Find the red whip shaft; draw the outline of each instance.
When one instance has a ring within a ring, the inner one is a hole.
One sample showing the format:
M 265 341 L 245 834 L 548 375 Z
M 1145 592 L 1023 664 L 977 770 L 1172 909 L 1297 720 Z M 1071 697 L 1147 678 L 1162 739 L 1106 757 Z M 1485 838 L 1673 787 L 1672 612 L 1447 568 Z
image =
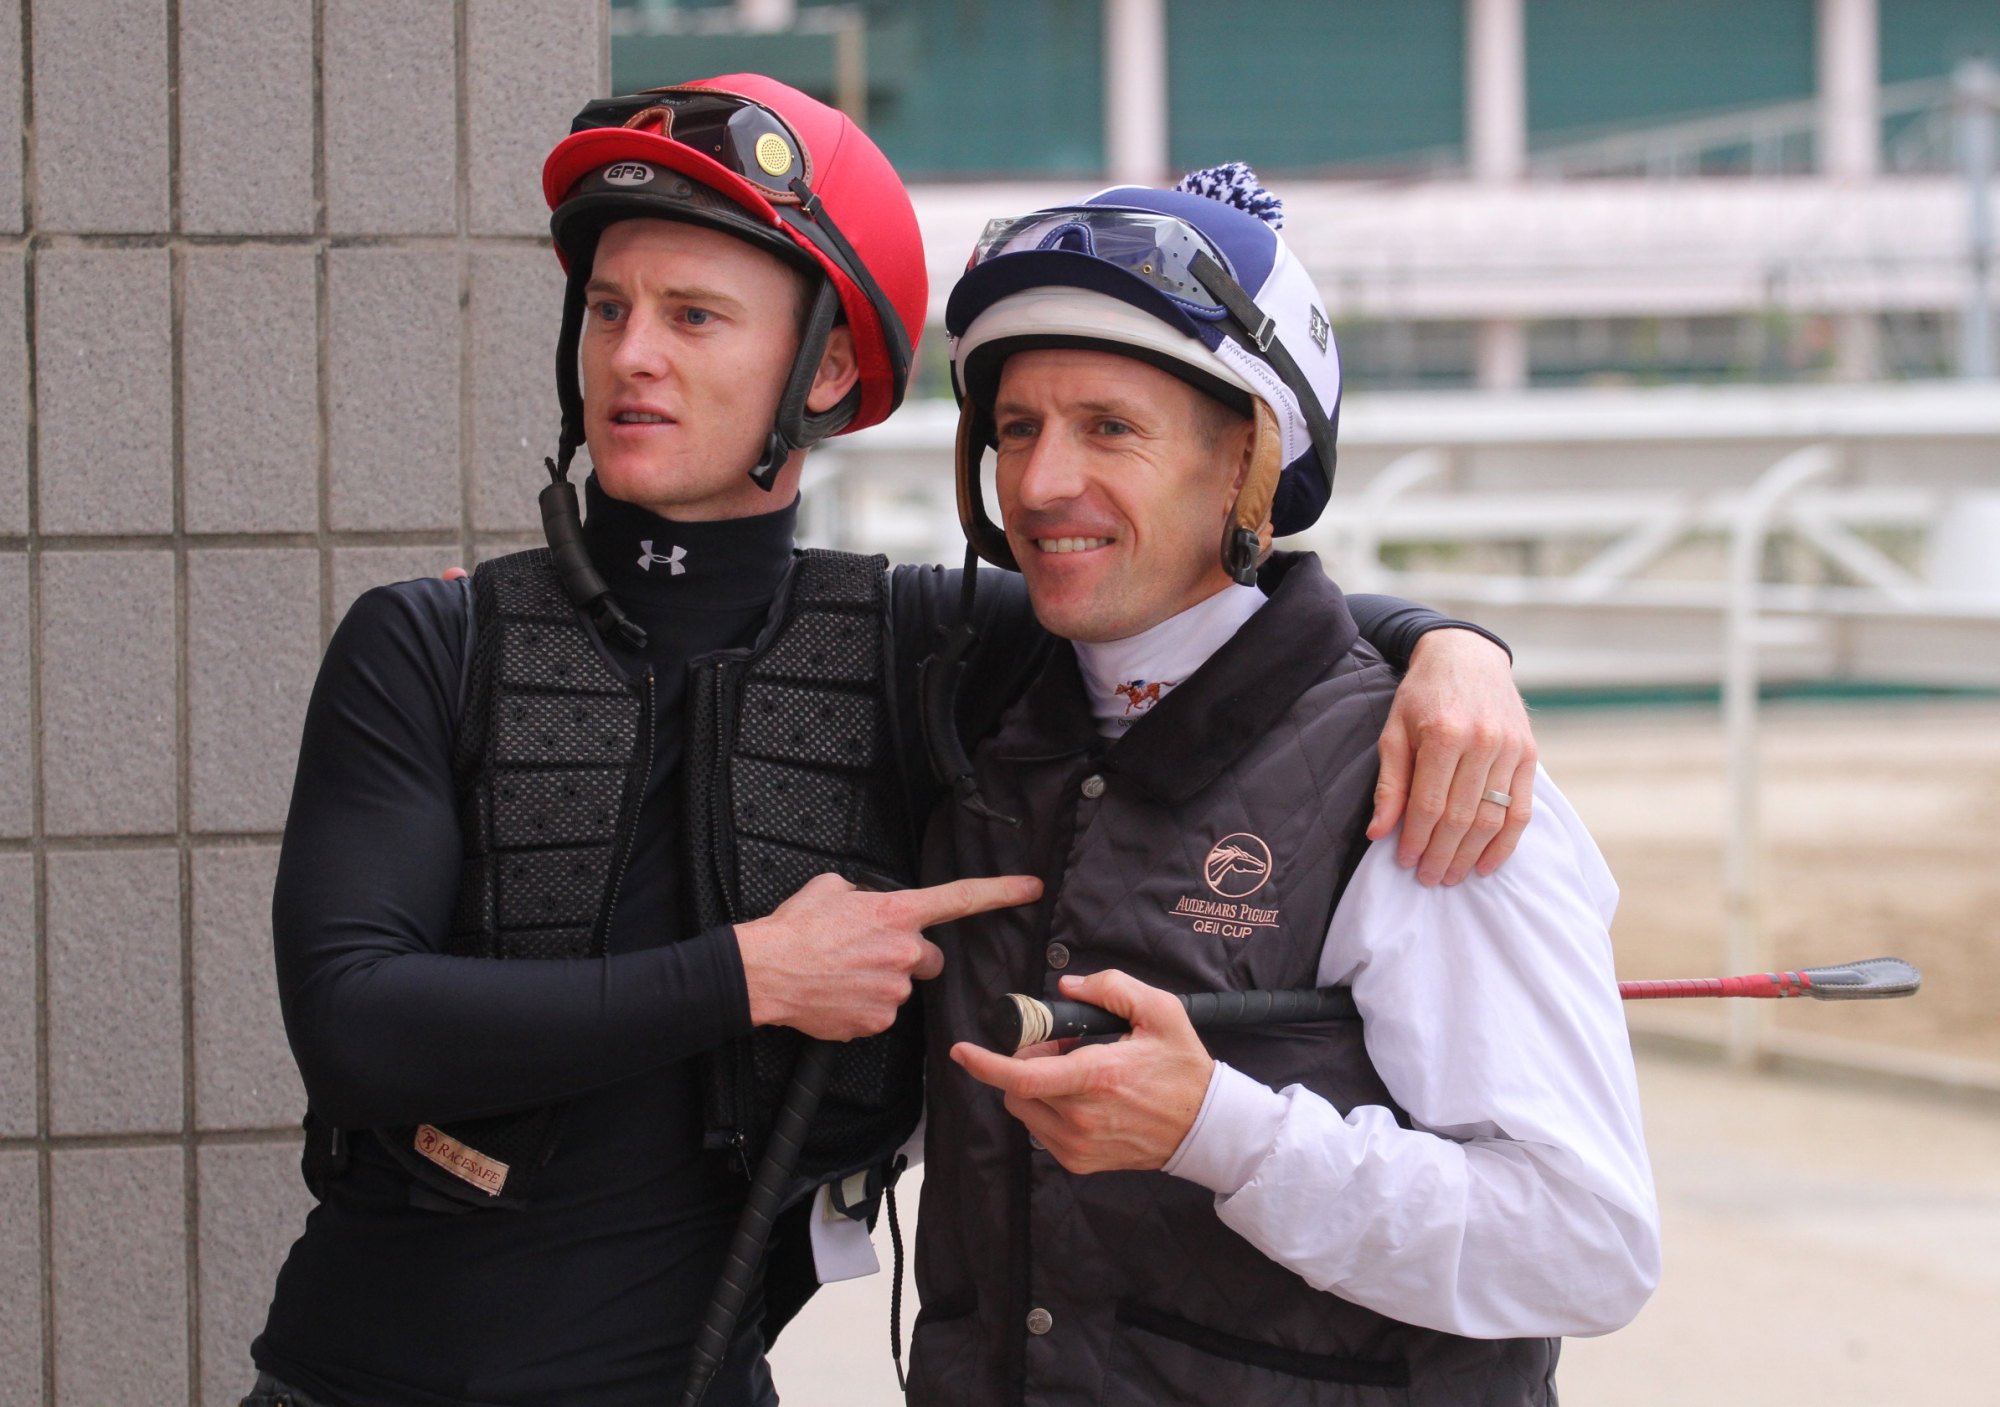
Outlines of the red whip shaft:
M 1775 974 L 1758 974 L 1721 978 L 1677 979 L 1619 982 L 1620 995 L 1624 1000 L 1635 1000 L 1698 997 L 1728 997 L 1781 998 L 1805 995 L 1812 984 L 1809 976 L 1799 972 L 1789 971 Z

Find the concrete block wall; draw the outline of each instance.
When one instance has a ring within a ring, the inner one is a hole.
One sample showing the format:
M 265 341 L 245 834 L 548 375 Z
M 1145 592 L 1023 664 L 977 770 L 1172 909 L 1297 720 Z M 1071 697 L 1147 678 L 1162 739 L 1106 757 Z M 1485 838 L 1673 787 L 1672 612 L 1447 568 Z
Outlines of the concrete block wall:
M 364 590 L 535 541 L 535 499 L 556 424 L 550 374 L 561 280 L 547 246 L 538 165 L 576 107 L 609 82 L 604 0 L 24 0 L 0 9 L 0 109 L 20 114 L 18 141 L 0 131 L 0 1404 L 233 1403 L 249 1383 L 248 1343 L 261 1324 L 273 1276 L 309 1205 L 296 1171 L 301 1093 L 279 1022 L 270 952 L 269 899 L 303 714 L 323 645 L 346 607 Z

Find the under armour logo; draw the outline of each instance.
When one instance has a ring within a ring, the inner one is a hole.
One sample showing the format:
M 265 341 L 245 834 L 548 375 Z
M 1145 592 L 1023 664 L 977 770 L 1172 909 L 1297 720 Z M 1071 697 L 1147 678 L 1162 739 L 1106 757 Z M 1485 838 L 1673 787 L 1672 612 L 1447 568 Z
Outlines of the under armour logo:
M 1321 352 L 1326 353 L 1330 332 L 1330 325 L 1325 316 L 1317 306 L 1309 307 L 1309 334 Z
M 670 552 L 664 555 L 653 553 L 653 540 L 641 540 L 642 553 L 637 560 L 638 565 L 649 572 L 651 565 L 657 562 L 667 564 L 671 575 L 684 575 L 687 569 L 682 563 L 686 555 L 685 549 L 677 545 L 671 547 Z

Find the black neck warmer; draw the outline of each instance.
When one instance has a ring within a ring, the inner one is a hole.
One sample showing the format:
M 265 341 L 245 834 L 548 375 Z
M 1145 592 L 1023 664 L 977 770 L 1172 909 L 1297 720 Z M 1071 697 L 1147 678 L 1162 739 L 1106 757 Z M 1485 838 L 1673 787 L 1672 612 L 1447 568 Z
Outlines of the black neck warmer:
M 676 522 L 639 506 L 610 498 L 593 474 L 584 485 L 586 512 L 584 536 L 590 555 L 622 606 L 650 630 L 663 618 L 685 612 L 735 612 L 769 603 L 782 583 L 791 560 L 798 499 L 772 512 L 744 518 L 694 522 Z

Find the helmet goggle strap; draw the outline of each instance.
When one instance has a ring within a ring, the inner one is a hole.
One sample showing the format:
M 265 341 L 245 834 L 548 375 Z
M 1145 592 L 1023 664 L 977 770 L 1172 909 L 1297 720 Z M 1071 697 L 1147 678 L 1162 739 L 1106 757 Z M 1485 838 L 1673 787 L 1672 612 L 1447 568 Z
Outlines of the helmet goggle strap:
M 1275 322 L 1264 313 L 1216 258 L 1204 249 L 1191 259 L 1190 270 L 1225 309 L 1236 330 L 1236 341 L 1268 364 L 1293 395 L 1305 420 L 1309 438 L 1331 487 L 1336 465 L 1336 436 L 1334 427 L 1305 373 L 1277 336 Z
M 889 412 L 901 405 L 914 355 L 909 334 L 895 308 L 811 188 L 802 178 L 793 182 L 791 189 L 797 200 L 796 214 L 791 208 L 780 207 L 777 212 L 780 220 L 815 246 L 847 274 L 864 295 L 875 314 L 883 334 L 884 347 L 890 361 L 892 397 Z

